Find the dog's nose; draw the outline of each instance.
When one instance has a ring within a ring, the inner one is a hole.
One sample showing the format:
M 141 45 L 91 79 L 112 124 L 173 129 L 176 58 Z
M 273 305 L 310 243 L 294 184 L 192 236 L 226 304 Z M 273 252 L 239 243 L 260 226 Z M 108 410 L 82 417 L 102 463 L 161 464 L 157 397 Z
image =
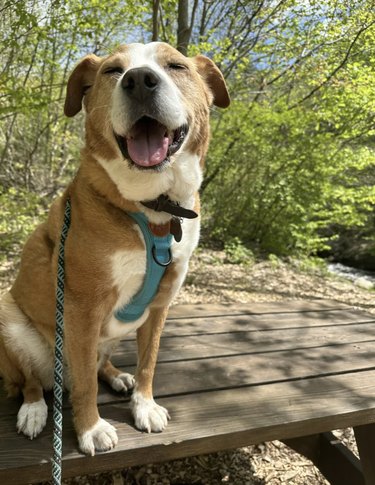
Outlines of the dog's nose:
M 154 93 L 157 89 L 160 83 L 161 79 L 157 73 L 151 69 L 147 67 L 141 67 L 139 68 L 134 68 L 127 71 L 122 80 L 121 83 L 123 89 L 129 97 L 137 99 L 138 101 L 142 101 Z

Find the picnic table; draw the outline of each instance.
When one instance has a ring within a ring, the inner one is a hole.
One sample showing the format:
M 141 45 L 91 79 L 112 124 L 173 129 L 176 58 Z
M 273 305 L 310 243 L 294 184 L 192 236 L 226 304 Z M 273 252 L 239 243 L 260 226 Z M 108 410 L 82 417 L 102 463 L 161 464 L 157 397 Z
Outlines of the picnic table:
M 278 439 L 312 459 L 331 483 L 337 485 L 375 485 L 375 318 L 370 314 L 335 301 L 315 300 L 244 304 L 222 304 L 182 305 L 171 308 L 161 343 L 155 380 L 155 401 L 168 409 L 172 418 L 166 430 L 159 434 L 148 434 L 135 430 L 129 406 L 129 395 L 116 393 L 104 384 L 100 384 L 98 400 L 101 415 L 118 429 L 119 442 L 115 450 L 89 457 L 79 453 L 73 427 L 69 401 L 66 395 L 64 410 L 63 477 L 71 477 L 219 451 Z M 50 479 L 52 447 L 52 417 L 50 413 L 46 429 L 33 441 L 16 433 L 16 417 L 20 404 L 19 399 L 7 399 L 0 385 L 0 485 L 35 483 Z M 134 372 L 136 361 L 135 334 L 121 343 L 113 358 L 114 364 L 127 372 Z M 353 426 L 360 454 L 360 461 L 333 436 L 331 430 Z M 46 396 L 51 410 L 52 396 Z

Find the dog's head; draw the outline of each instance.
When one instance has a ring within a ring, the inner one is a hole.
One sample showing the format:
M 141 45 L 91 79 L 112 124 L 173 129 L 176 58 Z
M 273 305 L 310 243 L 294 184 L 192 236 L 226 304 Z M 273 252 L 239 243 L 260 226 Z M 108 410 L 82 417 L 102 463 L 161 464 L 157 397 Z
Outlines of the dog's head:
M 103 58 L 92 55 L 86 56 L 75 68 L 68 81 L 65 111 L 66 116 L 73 116 L 81 110 L 83 104 L 86 114 L 86 150 L 105 168 L 124 196 L 137 201 L 136 193 L 128 187 L 136 181 L 137 190 L 146 185 L 161 185 L 153 190 L 146 190 L 146 196 L 153 197 L 167 190 L 173 176 L 173 165 L 186 164 L 189 158 L 200 163 L 207 149 L 209 134 L 209 109 L 212 104 L 221 107 L 229 106 L 229 97 L 222 74 L 213 62 L 204 56 L 187 58 L 169 45 L 162 43 L 132 44 L 119 47 L 113 54 Z

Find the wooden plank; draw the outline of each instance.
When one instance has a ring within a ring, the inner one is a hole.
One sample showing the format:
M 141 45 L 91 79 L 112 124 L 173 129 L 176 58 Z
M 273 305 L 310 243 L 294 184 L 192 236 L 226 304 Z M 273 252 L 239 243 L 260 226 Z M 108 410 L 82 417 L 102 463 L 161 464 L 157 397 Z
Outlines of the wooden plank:
M 232 303 L 212 304 L 172 305 L 169 312 L 169 318 L 183 318 L 192 317 L 197 318 L 205 316 L 211 316 L 227 314 L 237 315 L 246 314 L 254 314 L 289 313 L 313 311 L 322 311 L 342 309 L 349 309 L 350 306 L 334 300 L 291 300 L 287 301 L 264 302 L 248 303 Z
M 235 387 L 260 385 L 276 382 L 298 380 L 330 374 L 350 373 L 354 370 L 366 370 L 375 368 L 375 359 L 369 360 L 369 356 L 373 356 L 374 350 L 374 343 L 365 343 L 359 347 L 355 345 L 345 345 L 340 347 L 341 355 L 338 355 L 338 349 L 333 347 L 310 349 L 307 356 L 305 350 L 292 350 L 270 353 L 222 357 L 213 359 L 197 360 L 187 363 L 183 361 L 162 364 L 158 363 L 155 379 L 155 395 L 159 396 L 188 393 L 206 390 L 228 389 Z
M 248 332 L 231 332 L 220 334 L 171 337 L 162 338 L 158 362 L 163 363 L 176 360 L 196 359 L 211 357 L 224 357 L 241 354 L 236 361 L 225 361 L 229 368 L 233 363 L 235 372 L 242 366 L 251 370 L 259 368 L 269 369 L 275 367 L 286 369 L 288 364 L 284 359 L 295 359 L 295 354 L 276 354 L 270 357 L 270 352 L 299 348 L 309 354 L 306 358 L 322 359 L 322 363 L 327 363 L 327 359 L 335 360 L 334 349 L 330 349 L 328 354 L 324 349 L 321 355 L 311 348 L 332 345 L 339 341 L 337 349 L 339 363 L 344 358 L 360 368 L 368 367 L 363 357 L 368 352 L 369 361 L 372 355 L 371 349 L 362 347 L 365 341 L 375 339 L 375 325 L 371 323 L 352 324 L 344 327 L 326 327 L 294 328 L 268 331 L 268 328 L 264 329 L 264 321 L 248 321 L 255 316 L 240 317 L 241 324 L 247 328 L 251 325 L 252 330 Z M 116 365 L 125 369 L 132 372 L 136 362 L 136 347 L 134 341 L 127 341 L 122 343 L 113 360 Z M 0 409 L 0 414 L 16 414 L 20 404 L 19 400 L 5 400 Z M 248 356 L 267 351 L 264 361 L 260 361 L 259 357 L 250 361 Z M 191 372 L 195 375 L 199 372 L 200 364 L 196 364 L 191 367 Z M 364 362 L 358 364 L 358 356 L 355 357 L 357 346 Z M 0 386 L 0 398 L 3 402 L 5 396 L 4 389 Z M 167 380 L 169 374 L 175 371 L 163 369 Z M 179 381 L 183 383 L 189 380 L 188 375 Z M 351 347 L 342 347 L 342 344 L 350 342 Z M 352 367 L 345 365 L 343 371 L 351 370 Z M 203 362 L 201 369 L 207 368 L 207 362 Z M 210 363 L 209 368 L 215 368 L 215 363 Z M 226 322 L 228 318 L 222 317 L 222 321 Z M 244 374 L 244 383 L 248 383 Z M 280 379 L 279 375 L 271 378 Z M 200 327 L 207 327 L 206 323 Z M 276 325 L 271 322 L 272 328 Z M 182 369 L 186 368 L 184 363 Z
M 161 347 L 159 355 L 159 362 L 165 362 L 173 360 L 192 359 L 252 352 L 255 347 L 257 353 L 266 350 L 270 351 L 287 349 L 296 347 L 309 349 L 311 346 L 316 347 L 322 345 L 333 345 L 337 343 L 356 342 L 360 343 L 375 338 L 375 326 L 372 320 L 358 323 L 353 323 L 356 314 L 350 314 L 347 321 L 348 325 L 343 328 L 336 328 L 337 324 L 342 322 L 347 312 L 342 313 L 340 321 L 334 321 L 332 327 L 308 325 L 319 322 L 326 324 L 325 319 L 321 322 L 316 319 L 315 311 L 311 321 L 309 313 L 305 316 L 301 326 L 301 320 L 296 327 L 288 328 L 287 332 L 282 328 L 277 328 L 280 316 L 271 315 L 271 320 L 266 321 L 252 320 L 265 315 L 257 315 L 238 317 L 221 317 L 219 321 L 225 329 L 231 325 L 228 321 L 233 323 L 243 330 L 235 332 L 231 330 L 220 335 L 210 334 L 195 335 L 187 337 L 179 335 L 175 337 L 164 335 L 161 341 Z M 119 366 L 134 366 L 136 362 L 136 347 L 133 339 L 122 344 L 114 356 L 114 362 Z M 206 322 L 199 327 L 203 330 L 211 327 Z M 244 328 L 251 329 L 243 332 Z
M 329 310 L 325 312 L 319 312 L 315 311 L 302 313 L 259 314 L 253 315 L 248 314 L 236 315 L 207 316 L 200 318 L 182 318 L 168 320 L 163 331 L 163 337 L 169 336 L 211 334 L 217 333 L 241 331 L 245 329 L 253 330 L 266 331 L 278 330 L 282 329 L 287 330 L 300 328 L 340 326 L 356 324 L 367 324 L 375 322 L 375 317 L 365 312 L 351 310 L 342 309 L 338 310 Z M 131 340 L 135 338 L 132 333 L 127 339 Z
M 101 406 L 101 415 L 115 425 L 121 441 L 115 450 L 92 457 L 84 457 L 77 452 L 70 414 L 65 413 L 64 434 L 64 477 L 154 462 L 222 450 L 277 439 L 286 439 L 348 426 L 365 424 L 374 419 L 375 399 L 375 370 L 356 374 L 321 378 L 240 389 L 162 398 L 158 402 L 169 409 L 173 420 L 162 434 L 144 434 L 134 429 L 129 408 L 122 403 Z M 32 483 L 48 479 L 50 471 L 49 459 L 51 451 L 51 419 L 41 436 L 34 441 L 30 441 L 16 434 L 7 419 L 0 417 L 2 436 L 0 443 L 0 483 L 14 484 L 27 482 Z M 33 470 L 39 474 L 33 479 Z
M 256 330 L 235 332 L 225 332 L 218 334 L 205 334 L 190 336 L 167 337 L 161 339 L 158 362 L 163 362 L 175 360 L 180 360 L 251 353 L 270 352 L 284 350 L 307 349 L 347 344 L 361 344 L 365 342 L 374 342 L 375 348 L 375 323 L 338 327 L 310 328 L 285 330 L 263 331 Z M 113 362 L 117 365 L 135 365 L 137 361 L 135 343 L 131 341 L 124 341 L 113 354 Z

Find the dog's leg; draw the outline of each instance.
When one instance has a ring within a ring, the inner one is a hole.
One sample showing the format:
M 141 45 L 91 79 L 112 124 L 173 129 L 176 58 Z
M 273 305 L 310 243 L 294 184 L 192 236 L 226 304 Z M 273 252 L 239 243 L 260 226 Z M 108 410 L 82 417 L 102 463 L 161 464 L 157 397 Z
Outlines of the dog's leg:
M 70 393 L 74 417 L 74 422 L 80 448 L 85 454 L 94 455 L 96 451 L 107 451 L 116 445 L 118 440 L 115 428 L 99 416 L 97 405 L 98 382 L 97 377 L 97 356 L 100 324 L 95 319 L 89 317 L 94 311 L 73 309 L 66 306 L 65 329 L 66 343 L 71 389 Z
M 4 381 L 4 387 L 7 393 L 8 397 L 14 397 L 18 396 L 20 392 L 25 380 L 22 372 L 14 355 L 9 355 L 9 351 L 5 345 L 2 335 L 2 325 L 0 320 L 0 375 Z
M 24 401 L 19 410 L 17 418 L 17 428 L 19 433 L 21 432 L 32 439 L 40 433 L 46 424 L 48 411 L 44 398 L 41 382 L 35 375 L 33 368 L 33 361 L 28 352 L 32 344 L 29 337 L 25 346 L 21 340 L 30 327 L 27 317 L 21 311 L 10 293 L 6 293 L 2 298 L 0 302 L 0 374 L 4 379 L 5 388 L 9 396 L 17 396 L 21 390 L 24 398 Z
M 19 433 L 21 432 L 32 439 L 38 435 L 42 431 L 46 424 L 48 412 L 48 409 L 43 394 L 43 389 L 39 381 L 34 376 L 30 375 L 25 377 L 25 383 L 21 390 L 24 397 L 24 401 L 18 412 L 17 419 L 17 429 Z
M 131 404 L 136 427 L 147 432 L 161 432 L 167 425 L 169 417 L 168 411 L 163 407 L 157 405 L 153 398 L 153 392 L 152 388 L 154 372 L 159 348 L 160 337 L 164 326 L 168 308 L 155 308 L 150 310 L 150 314 L 147 320 L 137 331 L 138 355 L 138 364 L 135 379 L 136 384 L 132 395 Z
M 129 390 L 133 389 L 135 381 L 132 374 L 122 372 L 118 369 L 113 366 L 113 365 L 108 358 L 104 363 L 99 370 L 99 378 L 108 383 L 115 391 L 120 392 L 125 392 Z
M 17 357 L 11 350 L 6 348 L 0 332 L 0 373 L 4 378 L 5 388 L 8 392 L 8 396 L 17 396 L 20 390 L 24 396 L 24 401 L 19 410 L 17 418 L 17 430 L 32 439 L 38 435 L 44 429 L 47 419 L 48 410 L 44 399 L 42 386 L 39 380 L 32 375 L 30 366 L 26 365 L 23 366 Z

